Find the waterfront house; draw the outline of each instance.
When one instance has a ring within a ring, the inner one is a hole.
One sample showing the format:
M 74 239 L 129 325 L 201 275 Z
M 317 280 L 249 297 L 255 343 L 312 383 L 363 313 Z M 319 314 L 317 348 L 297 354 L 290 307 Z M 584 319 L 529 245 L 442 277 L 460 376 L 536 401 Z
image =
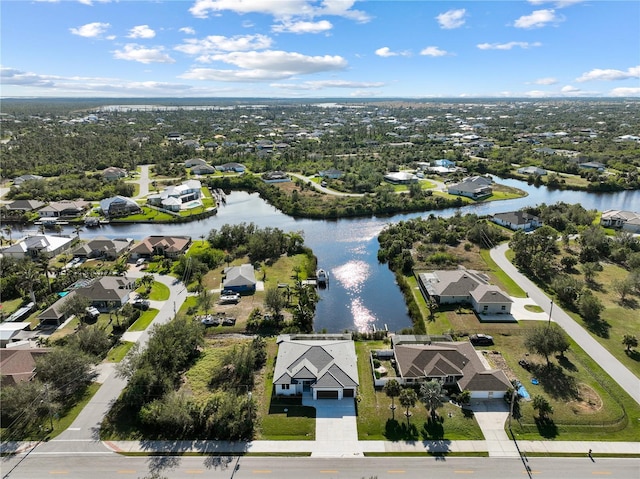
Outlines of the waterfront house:
M 223 289 L 233 291 L 239 293 L 251 293 L 255 292 L 257 283 L 254 268 L 251 264 L 242 264 L 244 265 L 229 267 L 224 270 L 225 277 L 223 280 Z
M 449 194 L 467 197 L 474 199 L 482 199 L 492 195 L 491 179 L 483 176 L 467 177 L 461 182 L 449 185 L 447 189 Z
M 119 195 L 113 197 L 107 198 L 100 201 L 100 207 L 104 216 L 111 218 L 126 216 L 134 214 L 141 213 L 142 211 L 140 207 L 133 199 Z
M 540 218 L 536 216 L 523 211 L 514 211 L 512 212 L 500 213 L 494 214 L 491 218 L 492 221 L 500 225 L 511 229 L 515 231 L 520 229 L 526 231 L 530 231 L 543 225 Z
M 143 239 L 142 241 L 131 248 L 130 252 L 132 259 L 147 258 L 158 255 L 173 259 L 187 252 L 192 242 L 191 237 L 187 236 L 150 236 Z
M 504 372 L 499 369 L 491 369 L 486 367 L 471 342 L 435 342 L 427 341 L 422 343 L 413 336 L 394 335 L 392 339 L 393 357 L 395 361 L 399 383 L 406 385 L 419 384 L 427 381 L 434 380 L 440 381 L 446 388 L 460 391 L 469 390 L 472 399 L 494 399 L 503 398 L 506 393 L 512 386 Z
M 439 270 L 418 274 L 418 284 L 427 302 L 432 299 L 439 305 L 448 304 L 470 304 L 476 313 L 492 315 L 497 314 L 510 314 L 513 300 L 496 286 L 489 284 L 487 276 L 476 271 L 462 268 L 455 270 Z
M 18 258 L 23 258 L 27 257 L 34 258 L 41 253 L 45 253 L 52 257 L 61 253 L 70 247 L 73 240 L 72 238 L 65 236 L 41 235 L 34 235 L 26 237 L 20 241 L 2 250 L 2 255 Z
M 617 228 L 634 233 L 640 233 L 640 213 L 620 210 L 607 210 L 602 213 L 600 223 L 603 227 Z
M 356 357 L 354 343 L 349 334 L 337 335 L 282 335 L 277 338 L 278 352 L 273 378 L 274 391 L 277 396 L 289 396 L 309 394 L 315 399 L 335 399 L 352 398 L 356 397 L 359 383 Z
M 55 201 L 50 203 L 46 206 L 42 207 L 38 212 L 41 218 L 54 218 L 73 217 L 77 217 L 85 213 L 86 210 L 90 208 L 91 203 L 83 200 L 77 200 L 73 201 L 69 200 L 64 200 L 60 201 Z

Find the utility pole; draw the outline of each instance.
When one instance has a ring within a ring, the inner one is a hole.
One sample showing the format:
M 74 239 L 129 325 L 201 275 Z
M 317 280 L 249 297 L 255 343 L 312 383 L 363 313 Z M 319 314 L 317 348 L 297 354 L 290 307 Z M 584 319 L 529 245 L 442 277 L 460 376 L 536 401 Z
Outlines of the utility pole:
M 550 327 L 550 324 L 552 316 L 553 304 L 554 304 L 553 300 L 551 300 L 550 307 L 548 322 L 548 327 Z
M 47 409 L 49 418 L 50 428 L 50 432 L 52 432 L 54 428 L 53 423 L 53 418 L 51 412 L 51 405 L 49 391 L 49 385 L 45 383 L 45 393 L 47 405 Z

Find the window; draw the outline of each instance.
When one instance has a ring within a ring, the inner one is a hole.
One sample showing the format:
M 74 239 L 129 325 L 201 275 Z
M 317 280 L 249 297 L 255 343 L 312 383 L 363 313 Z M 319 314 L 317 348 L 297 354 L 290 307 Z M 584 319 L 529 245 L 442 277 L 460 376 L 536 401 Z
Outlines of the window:
M 488 305 L 484 305 L 486 306 L 483 306 L 483 311 L 487 311 L 488 309 Z
M 504 305 L 502 305 L 501 308 L 502 311 L 505 311 L 506 310 L 506 306 Z
M 283 384 L 282 386 L 281 384 L 281 389 L 284 390 L 289 390 L 290 388 L 290 384 Z

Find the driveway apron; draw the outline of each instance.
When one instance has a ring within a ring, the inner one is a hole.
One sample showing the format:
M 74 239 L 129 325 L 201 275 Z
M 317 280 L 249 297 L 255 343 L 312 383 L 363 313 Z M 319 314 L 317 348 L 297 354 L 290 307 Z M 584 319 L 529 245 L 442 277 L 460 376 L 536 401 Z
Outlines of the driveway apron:
M 333 400 L 329 399 L 315 400 L 308 398 L 303 398 L 303 405 L 314 407 L 316 411 L 316 439 L 311 447 L 312 451 L 312 457 L 351 457 L 363 455 L 363 450 L 358 440 L 355 405 L 354 400 L 349 398 L 341 400 Z

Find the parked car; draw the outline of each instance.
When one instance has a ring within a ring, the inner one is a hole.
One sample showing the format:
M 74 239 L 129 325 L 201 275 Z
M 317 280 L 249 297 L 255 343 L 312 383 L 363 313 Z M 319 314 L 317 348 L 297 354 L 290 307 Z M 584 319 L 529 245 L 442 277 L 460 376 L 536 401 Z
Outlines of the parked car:
M 140 299 L 136 299 L 132 302 L 132 306 L 135 308 L 143 310 L 148 310 L 150 306 L 150 302 L 148 300 Z
M 240 294 L 236 293 L 231 293 L 233 294 L 223 294 L 221 295 L 219 300 L 219 304 L 234 304 L 239 302 L 240 300 Z
M 143 258 L 139 258 L 136 262 L 136 266 L 140 266 L 144 264 L 145 263 L 145 259 Z
M 470 341 L 473 345 L 484 346 L 494 345 L 493 337 L 488 335 L 482 334 L 474 334 L 470 336 Z

